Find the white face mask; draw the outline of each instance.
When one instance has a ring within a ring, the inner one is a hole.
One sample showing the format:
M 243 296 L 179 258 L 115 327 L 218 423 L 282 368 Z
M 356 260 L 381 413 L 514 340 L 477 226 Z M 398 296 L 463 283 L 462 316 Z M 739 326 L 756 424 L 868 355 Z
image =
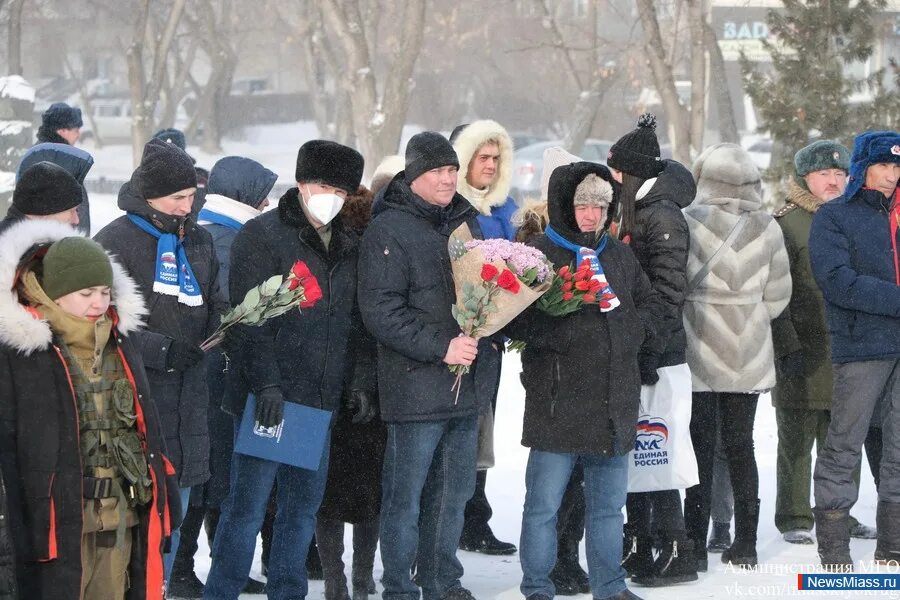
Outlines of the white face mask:
M 343 205 L 344 199 L 336 194 L 332 193 L 327 193 L 311 194 L 307 186 L 307 194 L 309 198 L 306 202 L 307 208 L 313 217 L 324 226 L 336 217 Z

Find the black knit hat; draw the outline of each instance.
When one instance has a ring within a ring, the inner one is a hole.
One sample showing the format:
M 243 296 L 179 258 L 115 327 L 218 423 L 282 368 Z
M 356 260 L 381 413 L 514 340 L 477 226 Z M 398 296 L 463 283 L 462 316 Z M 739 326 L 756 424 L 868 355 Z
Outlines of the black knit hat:
M 361 154 L 353 148 L 334 142 L 325 140 L 311 140 L 302 145 L 298 152 L 294 181 L 320 183 L 344 190 L 349 194 L 355 192 L 359 186 L 362 178 L 364 166 L 364 160 Z
M 13 206 L 22 213 L 26 215 L 44 216 L 60 213 L 80 205 L 83 199 L 82 187 L 74 177 L 65 169 L 53 163 L 46 161 L 41 161 L 26 169 L 18 180 L 13 195 Z
M 49 130 L 80 128 L 83 124 L 81 110 L 76 107 L 72 107 L 62 102 L 58 102 L 52 104 L 42 115 L 42 126 Z
M 660 147 L 655 133 L 656 119 L 652 113 L 643 113 L 637 121 L 637 128 L 621 137 L 610 149 L 606 162 L 609 167 L 628 174 L 645 180 L 656 177 L 664 170 L 664 165 L 660 158 Z
M 136 173 L 138 188 L 143 198 L 147 200 L 164 197 L 185 189 L 197 186 L 196 172 L 190 157 L 173 143 L 168 143 L 154 137 L 145 145 L 141 161 Z
M 182 150 L 186 150 L 186 139 L 183 132 L 174 128 L 165 128 L 167 129 L 162 129 L 153 134 L 152 138 L 159 139 L 165 142 L 168 142 L 174 144 Z
M 422 174 L 432 169 L 448 166 L 459 168 L 458 156 L 449 141 L 437 132 L 426 131 L 415 135 L 407 143 L 405 154 L 405 182 L 411 183 Z

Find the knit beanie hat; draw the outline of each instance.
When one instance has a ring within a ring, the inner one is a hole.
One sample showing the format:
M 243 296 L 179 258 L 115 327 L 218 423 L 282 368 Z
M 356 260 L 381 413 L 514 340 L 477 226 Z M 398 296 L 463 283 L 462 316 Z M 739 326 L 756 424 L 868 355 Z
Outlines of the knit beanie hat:
M 64 168 L 48 161 L 41 161 L 26 169 L 18 180 L 13 193 L 13 206 L 22 213 L 26 215 L 44 216 L 60 213 L 80 205 L 83 199 L 83 189 L 76 179 Z
M 660 147 L 655 133 L 656 123 L 656 117 L 650 113 L 643 113 L 637 121 L 637 128 L 621 137 L 610 149 L 606 162 L 609 167 L 628 174 L 645 180 L 657 177 L 665 167 L 660 158 Z
M 405 182 L 409 184 L 426 172 L 433 169 L 449 166 L 459 167 L 458 157 L 450 142 L 439 133 L 430 131 L 426 131 L 415 135 L 407 143 L 405 154 Z
M 794 164 L 796 176 L 801 179 L 811 172 L 829 169 L 838 169 L 848 172 L 850 165 L 850 152 L 846 147 L 834 141 L 828 140 L 818 140 L 799 150 L 794 157 Z
M 541 178 L 541 200 L 547 203 L 548 197 L 549 182 L 553 171 L 560 166 L 581 162 L 584 160 L 570 153 L 558 146 L 554 146 L 546 149 L 543 154 L 543 162 Z
M 53 300 L 79 290 L 97 286 L 112 286 L 113 274 L 110 259 L 100 244 L 88 238 L 74 236 L 61 239 L 50 246 L 43 260 L 42 286 L 46 294 Z
M 164 197 L 185 189 L 197 187 L 197 179 L 196 172 L 190 157 L 174 143 L 169 143 L 153 137 L 145 146 L 140 164 L 136 172 L 138 188 L 145 200 Z
M 607 181 L 595 174 L 589 174 L 577 185 L 573 200 L 573 206 L 584 206 L 607 207 L 611 204 L 613 197 L 613 190 L 611 184 Z
M 335 142 L 324 140 L 311 140 L 302 145 L 298 152 L 295 173 L 295 181 L 300 182 L 320 183 L 344 190 L 349 194 L 355 192 L 359 186 L 362 178 L 364 167 L 364 160 L 361 154 L 354 149 Z
M 49 130 L 54 131 L 60 129 L 66 129 L 79 128 L 83 126 L 81 109 L 76 107 L 72 107 L 62 102 L 58 102 L 52 104 L 42 115 L 42 126 Z
M 167 128 L 158 131 L 152 135 L 152 139 L 159 139 L 165 142 L 172 143 L 182 150 L 186 150 L 186 139 L 183 132 L 174 128 Z

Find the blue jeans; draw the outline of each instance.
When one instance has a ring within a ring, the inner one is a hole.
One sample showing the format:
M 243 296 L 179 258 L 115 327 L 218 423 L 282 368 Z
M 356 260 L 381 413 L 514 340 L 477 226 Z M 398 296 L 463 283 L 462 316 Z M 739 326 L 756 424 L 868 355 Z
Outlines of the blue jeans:
M 464 521 L 464 507 L 474 491 L 478 434 L 477 415 L 438 421 L 389 423 L 383 471 L 383 488 L 380 536 L 383 570 L 384 600 L 415 600 L 419 598 L 419 588 L 411 581 L 410 570 L 416 565 L 418 583 L 426 600 L 438 600 L 454 587 L 459 587 L 463 568 L 456 555 Z
M 586 555 L 593 598 L 603 598 L 614 595 L 626 589 L 625 572 L 620 565 L 622 555 L 623 521 L 622 511 L 627 495 L 627 455 L 613 457 L 547 452 L 531 449 L 526 472 L 526 490 L 520 546 L 520 560 L 523 571 L 523 579 L 520 588 L 523 595 L 540 594 L 553 598 L 556 590 L 549 576 L 556 562 L 557 546 L 557 513 L 576 461 L 580 458 L 583 465 L 586 508 Z
M 252 563 L 257 537 L 263 522 L 271 490 L 277 479 L 277 507 L 266 588 L 268 600 L 303 600 L 308 590 L 306 571 L 303 567 L 315 527 L 315 517 L 323 498 L 328 470 L 329 434 L 326 438 L 319 470 L 312 471 L 237 453 L 233 454 L 229 495 L 223 504 L 212 552 L 213 558 L 203 597 L 207 600 L 236 600 L 246 584 Z
M 181 532 L 180 527 L 171 532 L 170 541 L 170 548 L 169 552 L 165 553 L 163 557 L 164 561 L 164 575 L 167 582 L 170 577 L 173 565 L 180 543 Z M 180 488 L 181 508 L 182 519 L 187 514 L 190 498 L 191 488 Z

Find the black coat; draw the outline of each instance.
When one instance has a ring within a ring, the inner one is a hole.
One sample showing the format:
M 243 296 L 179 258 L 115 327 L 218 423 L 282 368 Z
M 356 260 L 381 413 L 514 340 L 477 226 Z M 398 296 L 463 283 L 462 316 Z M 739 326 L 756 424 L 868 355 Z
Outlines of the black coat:
M 594 306 L 586 306 L 574 313 L 561 317 L 550 316 L 533 305 L 505 329 L 511 338 L 527 342 L 522 357 L 522 381 L 526 394 L 522 444 L 541 451 L 612 456 L 622 455 L 632 449 L 639 410 L 641 384 L 638 363 L 638 354 L 644 341 L 651 341 L 664 311 L 663 301 L 651 285 L 630 248 L 615 239 L 610 239 L 600 258 L 607 280 L 622 304 L 606 314 Z M 579 245 L 594 246 L 595 234 L 579 234 L 572 205 L 575 188 L 591 172 L 611 182 L 611 176 L 605 166 L 582 162 L 563 167 L 565 176 L 551 178 L 549 193 L 550 225 L 565 238 Z M 556 245 L 543 235 L 537 235 L 527 242 L 542 251 L 557 269 L 577 262 L 574 252 Z
M 77 404 L 68 371 L 59 349 L 59 343 L 48 324 L 31 315 L 19 302 L 8 281 L 3 283 L 4 294 L 0 295 L 0 420 L 0 469 L 5 483 L 8 514 L 15 547 L 17 584 L 20 597 L 32 600 L 79 600 L 82 575 L 81 546 L 83 525 L 82 472 Z M 139 325 L 140 302 L 132 284 L 115 264 L 113 294 L 122 316 L 112 311 L 114 327 L 109 341 L 116 347 L 135 392 L 136 425 L 144 446 L 153 485 L 153 499 L 150 505 L 137 508 L 139 523 L 133 530 L 132 553 L 128 571 L 132 586 L 125 597 L 129 600 L 158 599 L 163 580 L 162 559 L 164 539 L 180 520 L 180 502 L 173 469 L 166 459 L 160 424 L 140 355 L 127 335 Z M 38 241 L 48 242 L 71 234 L 67 227 L 35 221 L 31 227 L 54 233 Z M 5 250 L 20 245 L 12 255 L 22 251 L 23 228 L 0 237 Z M 2 273 L 11 275 L 17 270 L 4 263 Z
M 94 238 L 107 249 L 116 255 L 139 285 L 149 311 L 146 329 L 135 333 L 133 337 L 141 353 L 154 394 L 171 460 L 177 470 L 181 487 L 189 487 L 205 482 L 209 476 L 209 444 L 207 422 L 208 391 L 205 360 L 183 371 L 169 371 L 167 367 L 168 348 L 173 340 L 197 346 L 212 333 L 220 322 L 220 316 L 227 308 L 227 298 L 218 283 L 218 263 L 210 234 L 203 228 L 195 225 L 199 202 L 195 201 L 195 210 L 185 226 L 184 247 L 191 267 L 202 292 L 204 303 L 194 308 L 178 302 L 177 297 L 152 292 L 157 252 L 157 239 L 141 230 L 125 216 L 119 217 L 101 230 Z M 173 232 L 177 230 L 177 219 L 156 213 L 136 191 L 133 182 L 128 182 L 119 190 L 119 208 L 163 225 L 162 229 Z
M 23 172 L 38 162 L 48 161 L 63 168 L 78 181 L 82 188 L 82 202 L 76 209 L 79 219 L 78 228 L 89 235 L 91 231 L 89 200 L 84 184 L 86 177 L 94 163 L 93 157 L 87 152 L 68 144 L 63 140 L 55 146 L 48 146 L 39 140 L 39 144 L 28 150 L 22 158 L 17 169 L 17 180 Z
M 664 169 L 648 193 L 635 203 L 635 225 L 631 237 L 630 246 L 653 287 L 660 295 L 665 308 L 658 326 L 657 335 L 643 348 L 643 352 L 658 356 L 653 361 L 658 368 L 686 363 L 686 337 L 683 325 L 682 312 L 687 284 L 686 269 L 690 241 L 688 227 L 681 210 L 692 202 L 696 192 L 692 174 L 678 162 L 666 160 Z
M 332 235 L 327 252 L 320 237 L 303 212 L 297 188 L 293 188 L 282 196 L 277 209 L 248 221 L 239 232 L 232 246 L 230 284 L 231 298 L 238 304 L 248 291 L 274 275 L 287 275 L 296 261 L 303 260 L 317 279 L 324 297 L 312 308 L 290 311 L 259 327 L 236 327 L 227 347 L 237 376 L 231 377 L 222 408 L 233 414 L 242 413 L 248 392 L 257 392 L 267 387 L 278 386 L 288 401 L 333 411 L 340 406 L 346 375 L 354 366 L 354 350 L 364 343 L 365 335 L 355 302 L 358 237 L 337 218 L 332 223 Z M 365 382 L 368 368 L 360 363 L 354 372 L 358 374 L 355 384 L 365 390 L 372 386 Z
M 447 246 L 450 234 L 463 223 L 468 223 L 474 234 L 478 236 L 477 211 L 458 193 L 445 208 L 430 205 L 413 193 L 401 172 L 392 180 L 376 210 L 380 210 L 363 235 L 360 252 L 359 304 L 365 324 L 378 343 L 378 380 L 382 417 L 386 422 L 436 420 L 475 414 L 479 408 L 474 383 L 478 367 L 477 360 L 471 373 L 462 378 L 462 389 L 456 402 L 456 392 L 451 391 L 455 378 L 443 361 L 451 340 L 460 334 L 460 329 L 450 310 L 456 299 Z
M 18 596 L 16 574 L 16 564 L 14 546 L 9 524 L 10 515 L 7 505 L 7 493 L 3 478 L 3 472 L 0 468 L 0 600 L 17 600 Z

